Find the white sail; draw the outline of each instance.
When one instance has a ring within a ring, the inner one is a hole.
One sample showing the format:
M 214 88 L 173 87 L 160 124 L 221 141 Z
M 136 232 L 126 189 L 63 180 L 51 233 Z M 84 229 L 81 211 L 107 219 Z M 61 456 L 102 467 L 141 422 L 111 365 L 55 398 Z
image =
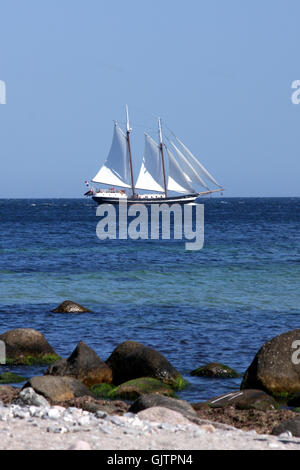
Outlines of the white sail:
M 178 142 L 184 150 L 188 156 L 192 165 L 201 175 L 201 176 L 206 178 L 211 182 L 217 186 L 221 188 L 221 186 L 215 179 L 206 169 L 198 160 L 186 146 L 181 142 L 179 138 L 174 135 L 174 136 Z
M 93 182 L 106 184 L 108 185 L 129 188 L 131 187 L 131 182 L 130 163 L 129 159 L 127 138 L 117 123 L 115 123 L 112 144 L 107 158 L 104 164 L 100 169 L 96 176 L 92 180 Z
M 195 193 L 195 189 L 191 185 L 187 176 L 181 168 L 174 156 L 166 146 L 167 155 L 168 153 L 169 163 L 168 179 L 167 190 L 182 193 Z
M 143 159 L 142 164 L 138 178 L 136 182 L 135 188 L 137 189 L 155 191 L 160 192 L 164 192 L 164 187 L 162 165 L 161 154 L 159 146 L 157 144 L 149 135 L 145 134 L 145 147 Z
M 190 183 L 194 184 L 195 185 L 200 185 L 206 189 L 209 190 L 209 189 L 206 184 L 202 179 L 194 168 L 191 164 L 183 154 L 171 140 L 170 142 L 180 162 L 180 164 Z

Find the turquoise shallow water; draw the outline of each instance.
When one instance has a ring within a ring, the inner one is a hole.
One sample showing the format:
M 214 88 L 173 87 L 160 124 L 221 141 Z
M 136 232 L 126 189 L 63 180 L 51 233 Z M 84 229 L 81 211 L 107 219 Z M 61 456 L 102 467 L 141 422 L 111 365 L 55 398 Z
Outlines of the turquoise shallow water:
M 222 380 L 203 379 L 189 376 L 191 370 L 209 361 L 221 361 L 243 373 L 262 344 L 277 334 L 299 327 L 300 243 L 300 198 L 216 198 L 203 201 L 205 205 L 205 243 L 202 251 L 185 251 L 183 241 L 113 240 L 100 241 L 96 235 L 97 216 L 95 204 L 89 200 L 0 200 L 0 333 L 15 327 L 32 327 L 42 332 L 57 352 L 63 356 L 68 356 L 80 340 L 86 341 L 105 361 L 118 343 L 128 339 L 137 340 L 162 352 L 191 384 L 180 396 L 191 401 L 198 401 L 239 388 L 240 379 Z M 52 314 L 51 310 L 64 299 L 72 299 L 90 308 L 94 313 L 73 316 Z M 14 371 L 29 375 L 43 373 L 43 368 L 13 368 Z

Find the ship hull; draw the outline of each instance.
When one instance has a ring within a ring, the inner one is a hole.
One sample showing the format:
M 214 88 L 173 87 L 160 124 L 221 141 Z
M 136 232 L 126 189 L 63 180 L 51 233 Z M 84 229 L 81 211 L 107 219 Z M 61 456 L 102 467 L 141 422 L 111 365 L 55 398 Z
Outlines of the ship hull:
M 139 197 L 134 198 L 130 197 L 127 198 L 109 197 L 93 195 L 92 198 L 98 205 L 103 204 L 112 204 L 117 205 L 121 202 L 125 202 L 126 200 L 127 205 L 135 205 L 140 204 L 145 205 L 164 204 L 162 203 L 171 204 L 186 204 L 194 202 L 201 194 L 190 194 L 185 196 L 165 197 L 160 197 L 156 198 L 152 197 L 146 198 L 147 197 L 141 198 L 137 198 Z

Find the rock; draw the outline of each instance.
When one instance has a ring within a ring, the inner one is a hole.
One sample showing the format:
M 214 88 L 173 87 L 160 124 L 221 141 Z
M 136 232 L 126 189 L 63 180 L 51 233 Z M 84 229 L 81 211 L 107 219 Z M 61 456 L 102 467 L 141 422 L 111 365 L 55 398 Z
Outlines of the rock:
M 197 414 L 193 407 L 186 401 L 160 395 L 156 394 L 149 394 L 140 396 L 130 407 L 128 412 L 137 413 L 148 408 L 157 407 L 162 407 L 167 408 L 180 413 L 184 416 L 189 419 L 192 417 L 197 417 Z
M 209 433 L 215 432 L 216 428 L 211 424 L 205 424 L 200 426 L 199 425 L 199 429 Z
M 48 363 L 53 362 L 59 358 L 59 357 L 44 337 L 42 333 L 30 328 L 17 328 L 19 329 L 10 330 L 0 335 L 0 340 L 4 341 L 6 350 L 6 364 L 24 364 L 28 365 L 36 363 Z
M 264 411 L 271 410 L 275 410 L 277 405 L 275 399 L 271 396 L 260 390 L 252 390 L 248 389 L 250 390 L 237 391 L 221 395 L 221 396 L 213 398 L 204 403 L 196 403 L 192 405 L 195 410 L 203 409 L 204 405 L 213 408 L 224 408 L 230 406 L 232 406 L 240 410 L 248 410 L 252 409 Z
M 82 440 L 78 440 L 67 449 L 70 450 L 91 450 L 91 446 L 90 445 L 88 442 Z
M 60 404 L 67 408 L 72 407 L 80 408 L 80 409 L 94 413 L 100 412 L 106 414 L 117 414 L 121 415 L 128 410 L 129 404 L 122 401 L 117 400 L 111 401 L 95 399 L 95 398 L 88 396 L 84 396 L 82 397 L 74 398 L 70 400 L 66 401 Z
M 135 400 L 142 395 L 149 393 L 155 393 L 163 395 L 174 395 L 174 391 L 167 385 L 156 379 L 149 377 L 144 377 L 131 380 L 124 383 L 115 388 L 109 393 L 108 397 L 112 399 L 117 398 L 127 400 Z
M 282 422 L 278 425 L 274 427 L 271 433 L 271 434 L 275 435 L 279 435 L 283 433 L 287 433 L 289 432 L 295 437 L 300 437 L 300 416 L 298 416 L 290 420 Z
M 20 389 L 9 385 L 1 385 L 0 388 L 0 401 L 4 403 L 4 404 L 8 404 L 12 403 L 14 399 L 18 396 Z
M 79 380 L 88 387 L 97 384 L 105 382 L 106 383 L 112 383 L 112 371 L 105 362 L 100 359 L 93 349 L 88 346 L 83 342 L 79 342 L 75 349 L 68 359 L 63 359 L 52 364 L 47 371 L 46 374 L 56 376 L 70 376 Z
M 233 369 L 225 365 L 218 363 L 210 363 L 208 364 L 200 367 L 190 372 L 192 376 L 197 376 L 215 378 L 235 378 L 239 377 L 239 374 Z
M 271 394 L 279 399 L 287 400 L 293 398 L 294 395 L 300 393 L 300 362 L 298 359 L 298 355 L 300 336 L 300 329 L 296 329 L 282 334 L 265 343 L 257 353 L 253 361 L 247 370 L 245 374 L 241 385 L 241 389 L 259 389 Z
M 176 411 L 166 408 L 159 406 L 148 408 L 144 410 L 137 413 L 137 417 L 141 420 L 152 421 L 160 423 L 166 423 L 171 424 L 175 426 L 179 424 L 185 426 L 191 426 L 191 422 L 180 413 Z
M 10 372 L 5 372 L 1 374 L 0 375 L 0 384 L 1 384 L 20 383 L 26 381 L 24 380 L 28 380 L 26 378 Z
M 52 310 L 53 313 L 90 313 L 92 312 L 88 309 L 84 307 L 79 304 L 69 300 L 64 300 L 59 306 Z
M 21 390 L 18 396 L 14 401 L 14 403 L 21 405 L 25 405 L 32 406 L 47 408 L 51 406 L 44 396 L 41 395 L 36 393 L 33 388 L 29 387 L 26 388 L 22 390 Z
M 162 381 L 162 382 L 175 388 L 181 388 L 186 384 L 179 372 L 175 369 L 163 355 L 153 349 L 134 341 L 125 341 L 116 347 L 106 362 L 108 366 L 112 369 L 113 377 L 113 382 L 115 385 L 119 385 L 130 380 L 142 377 L 151 377 Z
M 86 386 L 76 379 L 71 377 L 56 377 L 47 375 L 45 376 L 37 376 L 32 378 L 24 385 L 23 390 L 28 387 L 33 388 L 35 392 L 42 395 L 46 398 L 52 402 L 62 402 L 73 398 L 87 395 L 91 396 L 92 394 Z

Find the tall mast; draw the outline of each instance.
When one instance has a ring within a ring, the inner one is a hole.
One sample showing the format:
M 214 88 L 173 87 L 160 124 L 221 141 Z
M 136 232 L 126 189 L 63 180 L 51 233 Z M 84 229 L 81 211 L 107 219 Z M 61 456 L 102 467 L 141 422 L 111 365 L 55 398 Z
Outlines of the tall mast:
M 129 123 L 129 118 L 128 107 L 126 104 L 126 129 L 127 141 L 129 157 L 130 166 L 131 178 L 132 194 L 134 198 L 135 196 L 135 190 L 133 173 L 132 158 L 131 152 L 130 137 L 130 131 L 131 131 Z
M 162 119 L 158 118 L 159 136 L 160 148 L 162 163 L 163 176 L 164 184 L 164 189 L 165 195 L 167 198 L 167 190 L 166 177 L 165 170 L 164 157 L 163 144 L 162 133 L 161 120 Z

